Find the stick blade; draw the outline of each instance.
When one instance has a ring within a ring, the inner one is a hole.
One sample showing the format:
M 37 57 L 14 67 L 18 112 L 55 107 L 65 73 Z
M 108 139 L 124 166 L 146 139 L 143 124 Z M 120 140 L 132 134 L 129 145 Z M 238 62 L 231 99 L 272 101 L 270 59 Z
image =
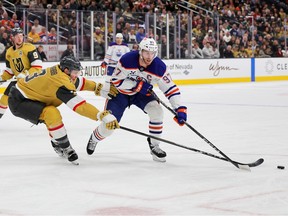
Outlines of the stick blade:
M 250 165 L 244 165 L 238 164 L 238 168 L 245 171 L 251 172 L 251 170 L 249 166 Z

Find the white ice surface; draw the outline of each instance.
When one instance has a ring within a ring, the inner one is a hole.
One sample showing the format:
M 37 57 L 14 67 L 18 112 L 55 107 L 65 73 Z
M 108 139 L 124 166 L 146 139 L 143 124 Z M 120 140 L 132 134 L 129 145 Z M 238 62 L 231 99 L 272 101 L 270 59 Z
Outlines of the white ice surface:
M 97 145 L 95 153 L 91 156 L 87 155 L 85 150 L 88 139 L 92 131 L 99 123 L 78 115 L 63 105 L 59 106 L 72 145 L 79 155 L 79 166 L 72 165 L 64 159 L 58 157 L 51 147 L 47 131 L 44 125 L 33 126 L 28 122 L 12 115 L 9 109 L 0 121 L 0 215 L 288 215 L 288 82 L 258 83 L 180 86 L 183 102 L 188 108 L 188 122 L 224 153 L 234 160 L 244 163 L 252 162 L 262 157 L 266 161 L 258 167 L 251 168 L 251 172 L 239 170 L 230 163 L 185 149 L 164 143 L 160 145 L 167 153 L 167 163 L 158 163 L 153 161 L 145 137 L 119 129 L 113 135 Z M 163 107 L 165 113 L 163 138 L 184 145 L 219 155 L 215 150 L 186 126 L 180 127 L 172 120 L 172 114 Z M 146 133 L 148 129 L 148 118 L 140 109 L 132 107 L 125 112 L 121 125 Z M 80 93 L 88 101 L 102 109 L 105 101 L 90 92 Z M 155 92 L 168 105 L 170 104 L 156 87 Z M 287 166 L 285 170 L 277 170 L 277 165 Z

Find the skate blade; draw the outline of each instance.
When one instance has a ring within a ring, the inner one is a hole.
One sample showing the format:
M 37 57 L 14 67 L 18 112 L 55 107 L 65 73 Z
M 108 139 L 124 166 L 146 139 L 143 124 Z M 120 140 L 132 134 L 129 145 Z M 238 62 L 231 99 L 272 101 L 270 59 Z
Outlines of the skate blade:
M 78 167 L 79 163 L 76 159 L 75 161 L 71 161 L 71 162 L 73 165 L 77 165 Z
M 166 162 L 166 158 L 165 157 L 161 158 L 157 157 L 156 155 L 152 154 L 152 157 L 154 161 L 164 163 Z

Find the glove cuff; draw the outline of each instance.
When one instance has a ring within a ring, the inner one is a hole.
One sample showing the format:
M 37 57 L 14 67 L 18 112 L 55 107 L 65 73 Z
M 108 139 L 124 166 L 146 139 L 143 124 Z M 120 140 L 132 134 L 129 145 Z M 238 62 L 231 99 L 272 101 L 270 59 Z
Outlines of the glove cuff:
M 108 114 L 109 116 L 110 112 L 106 110 L 103 110 L 105 111 L 99 112 L 97 114 L 97 119 L 101 121 L 103 121 L 103 117 L 104 119 Z
M 185 106 L 180 106 L 174 111 L 178 112 L 182 112 L 187 113 L 187 107 Z

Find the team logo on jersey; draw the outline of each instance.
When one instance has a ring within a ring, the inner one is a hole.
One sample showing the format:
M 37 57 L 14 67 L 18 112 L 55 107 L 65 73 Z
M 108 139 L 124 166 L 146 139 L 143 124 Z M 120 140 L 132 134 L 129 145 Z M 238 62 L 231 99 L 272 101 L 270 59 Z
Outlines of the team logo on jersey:
M 123 56 L 122 55 L 122 54 L 121 50 L 117 50 L 116 52 L 116 56 L 119 57 Z
M 21 58 L 17 58 L 12 60 L 13 62 L 13 66 L 14 64 L 15 70 L 19 73 L 21 73 L 24 69 L 24 65 Z
M 19 56 L 22 56 L 23 54 L 22 50 L 19 51 Z

